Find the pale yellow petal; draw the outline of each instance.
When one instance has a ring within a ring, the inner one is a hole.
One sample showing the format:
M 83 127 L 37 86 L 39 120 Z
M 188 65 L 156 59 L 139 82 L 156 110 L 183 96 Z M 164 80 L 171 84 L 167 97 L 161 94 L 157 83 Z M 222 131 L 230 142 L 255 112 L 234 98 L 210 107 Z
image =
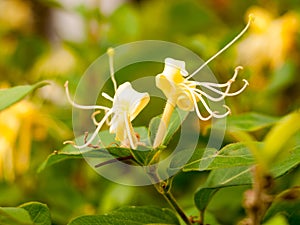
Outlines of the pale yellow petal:
M 192 111 L 194 110 L 194 106 L 190 93 L 186 92 L 181 92 L 177 99 L 176 103 L 178 107 L 179 108 L 185 111 Z

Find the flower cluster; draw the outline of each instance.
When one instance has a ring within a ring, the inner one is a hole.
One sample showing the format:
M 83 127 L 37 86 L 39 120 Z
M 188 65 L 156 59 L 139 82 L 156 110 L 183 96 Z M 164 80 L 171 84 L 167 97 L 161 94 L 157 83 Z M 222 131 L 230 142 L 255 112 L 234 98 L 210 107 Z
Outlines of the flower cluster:
M 185 62 L 183 61 L 170 58 L 165 58 L 165 66 L 163 72 L 156 76 L 156 86 L 164 93 L 167 98 L 167 103 L 163 113 L 161 121 L 153 144 L 153 148 L 159 147 L 162 143 L 173 111 L 176 106 L 185 111 L 195 111 L 200 120 L 208 120 L 212 118 L 223 118 L 230 114 L 230 110 L 228 106 L 224 105 L 226 111 L 222 113 L 212 110 L 206 101 L 208 100 L 217 102 L 223 100 L 225 97 L 237 95 L 244 91 L 248 84 L 247 80 L 244 79 L 244 85 L 238 91 L 230 92 L 232 83 L 236 80 L 238 73 L 242 68 L 241 66 L 236 67 L 234 74 L 227 82 L 222 84 L 207 82 L 200 82 L 190 79 L 207 65 L 211 61 L 232 45 L 233 43 L 245 33 L 253 19 L 250 15 L 248 23 L 244 29 L 229 43 L 222 49 L 203 64 L 195 71 L 189 75 L 185 68 Z M 106 121 L 110 127 L 109 132 L 115 134 L 115 140 L 120 141 L 122 146 L 136 149 L 139 142 L 131 123 L 149 102 L 150 98 L 148 93 L 141 93 L 134 90 L 129 82 L 124 83 L 118 87 L 114 75 L 113 60 L 114 50 L 110 48 L 108 51 L 111 78 L 114 85 L 115 93 L 113 98 L 104 93 L 101 94 L 112 102 L 112 107 L 100 106 L 96 105 L 90 106 L 79 105 L 71 100 L 68 88 L 68 82 L 65 86 L 67 95 L 69 101 L 74 107 L 82 109 L 93 109 L 98 110 L 92 116 L 96 129 L 88 140 L 82 145 L 75 145 L 75 143 L 71 142 L 76 148 L 84 148 L 90 146 L 93 141 Z M 106 113 L 99 123 L 95 117 L 102 110 Z M 200 112 L 199 103 L 204 107 L 207 113 Z M 215 94 L 213 95 L 209 94 L 204 91 L 206 89 Z

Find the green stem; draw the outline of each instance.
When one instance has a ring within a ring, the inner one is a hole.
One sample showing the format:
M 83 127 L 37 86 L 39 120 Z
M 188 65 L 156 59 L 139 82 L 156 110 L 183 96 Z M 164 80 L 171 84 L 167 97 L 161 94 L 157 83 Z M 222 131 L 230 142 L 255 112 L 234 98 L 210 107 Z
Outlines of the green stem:
M 170 184 L 170 180 L 166 181 L 162 181 L 157 172 L 157 168 L 156 165 L 153 165 L 148 168 L 147 172 L 151 180 L 153 181 L 154 185 L 154 186 L 158 192 L 158 193 L 162 194 L 169 204 L 177 213 L 181 218 L 187 225 L 192 225 L 192 223 L 190 220 L 181 208 L 174 197 L 170 191 L 171 186 Z
M 192 225 L 191 221 L 190 220 L 181 208 L 174 197 L 171 192 L 167 191 L 169 192 L 166 192 L 162 193 L 165 198 L 168 202 L 174 209 L 182 219 L 187 225 Z
M 205 210 L 201 210 L 200 213 L 199 224 L 202 225 L 204 222 L 204 216 Z

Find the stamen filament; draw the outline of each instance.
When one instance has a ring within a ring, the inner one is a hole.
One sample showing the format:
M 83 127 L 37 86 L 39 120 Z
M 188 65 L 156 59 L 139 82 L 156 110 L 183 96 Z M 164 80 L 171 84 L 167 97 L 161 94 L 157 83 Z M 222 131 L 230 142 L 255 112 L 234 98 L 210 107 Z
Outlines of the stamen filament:
M 219 101 L 223 99 L 227 96 L 234 96 L 239 94 L 243 91 L 245 90 L 245 89 L 249 84 L 247 80 L 243 79 L 243 80 L 245 83 L 243 87 L 239 90 L 235 92 L 229 93 L 229 91 L 231 87 L 231 85 L 235 80 L 238 74 L 239 70 L 243 69 L 241 68 L 243 67 L 239 66 L 235 68 L 235 72 L 232 78 L 227 82 L 223 84 L 219 84 L 207 82 L 198 82 L 194 81 L 196 84 L 197 85 L 201 87 L 204 87 L 220 95 L 220 97 L 213 97 L 201 90 L 196 88 L 192 88 L 194 92 L 196 92 L 204 96 L 213 101 Z M 213 87 L 225 87 L 227 86 L 226 90 L 224 92 L 219 90 Z
M 132 135 L 130 134 L 134 131 L 133 130 L 132 126 L 130 126 L 130 122 L 128 117 L 127 112 L 124 112 L 124 118 L 125 124 L 127 135 L 130 145 L 131 148 L 134 149 L 137 147 L 134 142 L 133 139 Z
M 248 23 L 247 24 L 243 30 L 231 41 L 218 52 L 210 58 L 196 70 L 185 79 L 189 79 L 191 78 L 201 70 L 213 60 L 226 50 L 242 36 L 248 29 L 250 25 L 253 21 L 254 20 L 254 16 L 252 15 L 253 14 L 249 15 Z
M 198 97 L 205 108 L 210 115 L 215 118 L 223 118 L 230 114 L 230 110 L 227 111 L 226 113 L 222 114 L 216 114 L 220 112 L 216 111 L 212 111 L 207 104 L 203 98 L 200 94 L 195 93 L 196 96 Z M 230 109 L 227 107 L 226 107 L 226 109 Z
M 102 94 L 101 92 L 102 96 L 108 100 L 112 101 L 113 103 L 114 99 L 106 93 L 102 92 Z
M 76 103 L 71 99 L 68 86 L 68 81 L 66 81 L 65 86 L 64 84 L 67 98 L 71 105 L 75 107 L 75 108 L 84 109 L 96 109 L 109 110 L 110 108 L 104 106 L 92 105 L 90 106 L 80 105 Z
M 117 91 L 117 84 L 114 74 L 114 68 L 113 63 L 114 49 L 112 48 L 108 48 L 107 53 L 109 57 L 109 63 L 110 73 L 111 79 L 113 83 L 115 92 Z
M 205 87 L 207 88 L 214 92 L 215 92 L 215 93 L 220 95 L 220 97 L 214 97 L 199 89 L 196 89 L 195 92 L 199 93 L 204 96 L 211 100 L 216 102 L 219 101 L 224 100 L 227 95 L 230 89 L 230 86 L 227 87 L 225 91 L 226 92 L 223 92 L 214 88 L 212 88 L 208 86 L 209 87 Z
M 96 130 L 95 130 L 90 138 L 85 144 L 81 145 L 72 145 L 76 148 L 81 149 L 89 146 L 95 138 L 96 136 L 99 132 L 105 122 L 110 115 L 111 115 L 112 111 L 113 110 L 109 110 L 98 124 Z
M 92 119 L 94 124 L 97 125 L 100 123 L 96 120 L 95 116 L 101 113 L 101 111 L 97 110 L 99 111 L 95 111 L 91 116 Z
M 197 115 L 200 120 L 206 121 L 212 118 L 212 115 L 211 114 L 208 116 L 207 117 L 203 117 L 200 112 L 198 106 L 195 96 L 191 91 L 191 90 L 188 89 L 191 95 L 195 110 Z
M 247 80 L 243 79 L 243 80 L 245 83 L 243 87 L 239 90 L 235 92 L 231 93 L 228 93 L 227 96 L 234 96 L 239 94 L 245 90 L 245 89 L 249 84 Z

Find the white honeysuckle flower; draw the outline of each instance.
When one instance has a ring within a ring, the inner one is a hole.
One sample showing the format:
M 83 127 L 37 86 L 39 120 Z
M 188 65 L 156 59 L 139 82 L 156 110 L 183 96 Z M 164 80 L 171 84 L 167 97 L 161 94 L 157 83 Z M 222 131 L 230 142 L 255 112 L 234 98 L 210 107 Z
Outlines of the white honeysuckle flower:
M 220 84 L 208 82 L 199 82 L 187 79 L 188 74 L 185 68 L 185 61 L 176 60 L 171 58 L 166 58 L 164 71 L 156 76 L 156 83 L 157 87 L 161 89 L 167 98 L 170 104 L 179 108 L 186 111 L 196 111 L 197 116 L 202 120 L 208 120 L 213 117 L 217 118 L 221 118 L 227 116 L 230 112 L 229 108 L 225 104 L 224 107 L 228 110 L 222 114 L 211 110 L 205 99 L 206 98 L 212 101 L 219 101 L 223 100 L 226 96 L 232 96 L 240 94 L 248 85 L 247 80 L 243 79 L 245 83 L 243 87 L 239 90 L 235 92 L 229 92 L 232 84 L 235 80 L 238 74 L 238 71 L 242 69 L 242 66 L 236 67 L 235 72 L 232 78 L 228 81 L 226 83 Z M 206 110 L 209 115 L 207 116 L 203 116 L 200 111 L 198 105 L 199 100 Z M 214 97 L 207 93 L 200 88 L 206 88 L 215 93 L 219 97 Z M 225 90 L 221 92 L 220 88 L 225 88 Z
M 134 90 L 129 82 L 123 83 L 125 84 L 120 85 L 116 92 L 115 96 L 113 100 L 113 105 L 111 109 L 112 111 L 112 117 L 110 122 L 109 120 L 110 130 L 109 128 L 110 133 L 116 133 L 116 140 L 122 143 L 127 140 L 129 141 L 131 148 L 135 149 L 139 140 L 137 138 L 135 134 L 132 126 L 131 121 L 135 119 L 135 118 L 149 102 L 150 98 L 148 93 L 141 93 Z
M 162 143 L 173 111 L 176 106 L 181 109 L 187 111 L 195 111 L 200 120 L 208 120 L 212 118 L 223 118 L 230 114 L 230 110 L 228 106 L 224 105 L 226 112 L 222 113 L 211 109 L 205 99 L 217 102 L 222 100 L 228 96 L 234 96 L 239 94 L 244 91 L 249 84 L 247 80 L 243 79 L 244 83 L 243 87 L 237 91 L 233 92 L 230 92 L 231 85 L 235 80 L 239 72 L 242 68 L 241 66 L 235 67 L 235 72 L 231 79 L 226 82 L 227 83 L 220 84 L 208 82 L 199 82 L 190 79 L 206 66 L 214 59 L 227 49 L 243 35 L 248 29 L 251 23 L 254 19 L 253 15 L 249 15 L 249 21 L 243 30 L 230 42 L 218 52 L 210 58 L 190 75 L 188 73 L 185 68 L 185 62 L 183 61 L 170 58 L 165 58 L 165 66 L 163 72 L 156 76 L 156 86 L 161 89 L 167 98 L 167 103 L 163 113 L 162 117 L 153 145 L 154 148 L 158 147 Z M 202 104 L 208 115 L 204 115 L 200 112 L 198 104 L 199 102 Z M 210 93 L 213 92 L 214 96 L 204 91 L 208 89 Z
M 118 87 L 116 81 L 114 77 L 112 57 L 114 53 L 113 49 L 109 49 L 108 51 L 110 67 L 111 77 L 114 85 L 115 91 L 114 99 L 105 93 L 102 93 L 102 96 L 113 102 L 111 108 L 105 106 L 95 105 L 87 106 L 78 104 L 73 101 L 70 96 L 68 86 L 68 81 L 65 85 L 66 93 L 68 100 L 75 108 L 84 109 L 98 109 L 92 115 L 92 119 L 95 125 L 96 125 L 96 129 L 88 140 L 86 140 L 84 144 L 80 145 L 75 145 L 75 143 L 71 141 L 67 141 L 64 143 L 70 143 L 74 145 L 74 147 L 81 149 L 86 147 L 91 146 L 91 144 L 98 134 L 105 122 L 110 126 L 109 131 L 111 133 L 116 134 L 115 140 L 120 141 L 122 147 L 129 147 L 136 150 L 139 141 L 131 123 L 136 117 L 144 108 L 148 103 L 150 99 L 149 94 L 145 92 L 141 93 L 133 89 L 130 82 L 126 82 Z M 94 117 L 102 111 L 99 110 L 103 110 L 105 114 L 99 123 Z

